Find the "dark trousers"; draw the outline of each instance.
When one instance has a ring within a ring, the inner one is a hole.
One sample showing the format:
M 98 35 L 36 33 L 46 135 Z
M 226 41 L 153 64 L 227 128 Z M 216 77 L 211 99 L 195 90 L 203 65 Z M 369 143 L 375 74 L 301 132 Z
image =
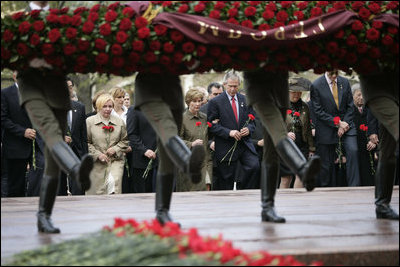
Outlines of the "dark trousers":
M 30 158 L 24 159 L 6 159 L 7 177 L 7 197 L 25 197 L 26 195 L 27 180 L 26 179 L 27 167 L 30 162 Z
M 361 184 L 360 174 L 359 172 L 358 151 L 357 136 L 346 136 L 343 138 L 342 136 L 346 157 L 346 169 L 347 185 L 350 186 L 360 186 Z
M 242 173 L 241 185 L 241 189 L 256 189 L 259 183 L 260 177 L 259 173 L 260 169 L 259 161 L 258 160 L 258 156 L 252 153 L 248 149 L 244 149 L 240 151 L 240 156 L 237 161 L 233 161 L 229 164 L 226 162 L 218 163 L 217 169 L 218 173 L 216 181 L 213 181 L 213 190 L 232 190 L 233 188 L 237 172 L 237 167 L 239 160 L 242 167 L 243 172 Z
M 145 169 L 142 169 L 134 168 L 132 174 L 132 182 L 133 180 L 132 187 L 132 192 L 135 193 L 143 193 L 154 192 L 153 187 L 153 180 L 154 172 L 156 172 L 156 168 L 154 168 L 150 170 L 145 179 L 143 176 Z
M 336 186 L 337 183 L 336 178 L 336 172 L 334 162 L 336 158 L 336 145 L 334 144 L 319 144 L 317 147 L 316 155 L 317 153 L 321 158 L 321 170 L 318 176 L 317 177 L 316 186 L 321 187 L 332 187 Z
M 67 189 L 73 195 L 84 195 L 84 194 L 77 184 L 77 181 L 69 176 L 67 180 L 67 175 L 63 172 L 61 172 L 59 184 L 59 188 L 58 195 L 62 195 L 64 196 L 68 194 L 68 193 Z

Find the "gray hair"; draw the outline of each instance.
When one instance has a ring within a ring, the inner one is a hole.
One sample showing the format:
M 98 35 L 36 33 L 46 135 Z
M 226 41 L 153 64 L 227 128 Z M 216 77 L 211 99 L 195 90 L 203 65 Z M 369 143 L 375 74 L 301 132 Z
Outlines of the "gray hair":
M 357 90 L 361 90 L 361 88 L 360 83 L 356 83 L 354 84 L 353 84 L 351 88 L 352 92 L 353 96 L 354 94 Z
M 241 79 L 239 75 L 236 71 L 232 70 L 232 71 L 227 72 L 224 77 L 223 80 L 224 85 L 229 79 L 238 80 L 240 85 L 241 81 Z

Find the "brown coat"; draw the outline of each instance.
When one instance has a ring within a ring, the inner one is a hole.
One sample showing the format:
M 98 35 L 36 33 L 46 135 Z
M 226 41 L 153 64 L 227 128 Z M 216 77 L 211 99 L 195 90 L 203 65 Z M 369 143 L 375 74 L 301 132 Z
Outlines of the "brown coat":
M 110 132 L 101 128 L 107 124 L 102 119 L 99 113 L 86 119 L 87 129 L 89 154 L 93 156 L 94 166 L 90 175 L 90 179 L 92 184 L 91 188 L 85 193 L 89 195 L 94 194 L 107 194 L 107 189 L 105 185 L 105 181 L 110 172 L 115 180 L 115 194 L 119 194 L 122 193 L 122 181 L 125 159 L 124 151 L 127 149 L 128 145 L 127 133 L 125 125 L 122 119 L 112 115 L 110 115 L 110 120 L 108 125 L 112 125 L 114 127 L 114 131 Z M 105 153 L 111 146 L 116 152 L 109 163 L 99 162 L 98 157 L 101 153 Z

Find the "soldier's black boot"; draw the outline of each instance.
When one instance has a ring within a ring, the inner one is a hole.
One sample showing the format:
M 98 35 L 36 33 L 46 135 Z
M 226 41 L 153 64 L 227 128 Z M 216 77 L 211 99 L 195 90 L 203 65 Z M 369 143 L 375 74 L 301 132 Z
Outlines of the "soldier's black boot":
M 172 174 L 165 174 L 157 173 L 156 184 L 156 200 L 155 205 L 156 215 L 156 219 L 163 225 L 168 222 L 173 221 L 169 213 L 170 206 L 173 189 L 174 175 Z
M 204 146 L 193 146 L 191 151 L 182 140 L 179 136 L 175 136 L 170 138 L 165 146 L 165 148 L 170 158 L 174 163 L 181 171 L 190 175 L 192 181 L 195 185 L 201 181 L 201 171 L 205 163 L 205 151 Z
M 60 233 L 60 229 L 53 226 L 51 219 L 51 215 L 55 200 L 58 190 L 59 177 L 51 177 L 47 175 L 43 175 L 40 192 L 39 203 L 39 210 L 37 214 L 37 219 L 38 219 L 37 223 L 38 231 L 45 233 Z
M 277 183 L 279 176 L 279 164 L 267 164 L 263 161 L 261 164 L 261 178 L 260 176 L 261 195 L 262 211 L 261 213 L 262 221 L 268 222 L 283 223 L 285 222 L 285 218 L 281 217 L 277 215 L 274 209 L 274 198 L 277 187 Z
M 307 161 L 302 153 L 292 139 L 286 137 L 277 143 L 276 149 L 278 153 L 281 158 L 289 168 L 289 169 L 300 177 L 304 186 L 308 191 L 312 191 L 315 187 L 315 176 L 319 173 L 321 166 L 321 161 L 319 156 L 314 156 L 309 160 Z
M 379 161 L 377 168 L 377 171 L 375 175 L 375 194 L 376 216 L 377 219 L 382 219 L 399 220 L 399 216 L 390 206 L 392 196 L 393 186 L 395 175 L 395 170 L 396 164 L 394 160 L 389 160 L 385 162 Z
M 87 154 L 83 156 L 81 160 L 77 157 L 71 148 L 64 142 L 57 142 L 51 149 L 51 151 L 53 158 L 61 169 L 67 174 L 74 178 L 82 191 L 86 191 L 90 189 L 91 183 L 89 176 L 91 171 L 93 167 L 93 157 Z

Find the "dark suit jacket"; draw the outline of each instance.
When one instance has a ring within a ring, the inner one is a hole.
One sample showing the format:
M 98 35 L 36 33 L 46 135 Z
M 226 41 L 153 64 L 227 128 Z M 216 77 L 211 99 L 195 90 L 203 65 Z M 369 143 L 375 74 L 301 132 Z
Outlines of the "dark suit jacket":
M 240 130 L 245 124 L 248 119 L 248 115 L 251 114 L 255 117 L 255 112 L 251 107 L 247 106 L 245 96 L 237 94 L 239 106 L 239 123 L 237 123 L 229 100 L 226 93 L 222 93 L 208 102 L 207 115 L 207 120 L 211 122 L 219 118 L 219 122 L 215 124 L 210 128 L 210 132 L 214 134 L 215 142 L 215 154 L 216 160 L 220 161 L 234 144 L 235 143 L 235 139 L 229 136 L 230 130 Z M 255 148 L 250 138 L 255 129 L 255 122 L 251 120 L 247 126 L 250 132 L 250 134 L 239 141 L 237 145 L 243 145 L 253 153 L 257 155 Z M 232 161 L 238 160 L 240 149 L 236 149 L 232 157 Z
M 32 152 L 32 141 L 24 137 L 25 130 L 28 128 L 33 128 L 25 109 L 20 106 L 17 86 L 15 85 L 1 90 L 1 127 L 3 131 L 2 146 L 4 153 L 2 156 L 13 159 L 24 159 L 29 157 Z
M 81 102 L 75 101 L 71 101 L 72 112 L 71 133 L 71 137 L 72 139 L 71 148 L 80 159 L 81 157 L 88 153 L 87 132 L 86 121 L 85 106 Z
M 129 142 L 132 149 L 132 164 L 133 168 L 146 169 L 150 159 L 143 155 L 149 149 L 155 151 L 157 147 L 157 137 L 156 133 L 146 118 L 140 110 L 136 110 L 132 105 L 128 110 L 127 115 L 127 131 Z M 157 157 L 153 162 L 153 167 L 157 165 L 158 159 Z
M 315 116 L 316 139 L 319 144 L 334 144 L 338 143 L 337 128 L 333 121 L 334 117 L 339 116 L 341 119 L 349 124 L 350 128 L 344 135 L 355 135 L 357 134 L 353 120 L 353 99 L 349 82 L 346 78 L 339 76 L 337 77 L 337 81 L 339 104 L 339 110 L 337 107 L 328 83 L 324 74 L 312 83 L 311 88 L 311 99 L 314 108 Z

